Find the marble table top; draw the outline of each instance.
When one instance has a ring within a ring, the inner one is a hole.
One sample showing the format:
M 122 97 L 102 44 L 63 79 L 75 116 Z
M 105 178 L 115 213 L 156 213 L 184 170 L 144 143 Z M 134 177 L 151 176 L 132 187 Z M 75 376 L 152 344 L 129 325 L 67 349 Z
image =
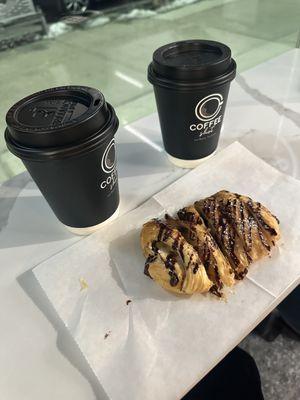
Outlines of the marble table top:
M 105 393 L 40 288 L 31 271 L 36 265 L 81 239 L 69 233 L 56 219 L 45 201 L 26 172 L 4 183 L 0 188 L 0 299 L 1 303 L 0 320 L 1 331 L 0 364 L 1 394 L 8 399 L 49 399 L 58 398 L 87 399 L 107 399 Z M 294 49 L 237 76 L 231 88 L 219 147 L 223 148 L 237 139 L 251 151 L 280 170 L 295 177 L 300 178 L 300 50 Z M 163 151 L 157 114 L 153 114 L 119 130 L 117 137 L 118 147 L 118 163 L 121 197 L 121 214 L 131 210 L 186 172 L 169 164 Z

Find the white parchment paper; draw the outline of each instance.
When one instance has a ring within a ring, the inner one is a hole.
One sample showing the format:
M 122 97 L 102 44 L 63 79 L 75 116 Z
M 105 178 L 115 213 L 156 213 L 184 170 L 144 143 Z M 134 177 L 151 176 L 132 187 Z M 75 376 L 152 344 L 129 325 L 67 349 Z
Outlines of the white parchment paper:
M 169 400 L 179 399 L 242 339 L 274 306 L 280 297 L 300 281 L 300 246 L 300 212 L 297 204 L 300 199 L 300 182 L 279 172 L 251 153 L 238 143 L 234 143 L 205 163 L 187 174 L 139 207 L 92 235 L 42 263 L 33 272 L 66 326 L 70 331 L 109 397 L 114 400 Z M 142 224 L 151 218 L 174 212 L 179 208 L 222 189 L 246 194 L 263 203 L 280 219 L 283 239 L 281 247 L 273 252 L 272 259 L 263 260 L 252 267 L 247 278 L 236 285 L 227 302 L 219 300 L 209 294 L 182 298 L 167 293 L 143 274 L 144 261 L 139 244 L 139 233 Z

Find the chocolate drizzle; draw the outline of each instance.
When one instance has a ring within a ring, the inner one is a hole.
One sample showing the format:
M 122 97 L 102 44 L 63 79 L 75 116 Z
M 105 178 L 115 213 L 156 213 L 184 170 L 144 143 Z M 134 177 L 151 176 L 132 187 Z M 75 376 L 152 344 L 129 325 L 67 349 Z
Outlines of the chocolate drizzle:
M 171 269 L 169 270 L 173 270 L 175 269 L 174 266 L 176 262 L 176 255 L 173 253 L 169 253 L 167 257 L 166 256 L 165 264 L 166 268 Z
M 190 266 L 193 262 L 194 254 L 191 254 L 190 258 L 188 262 L 187 268 L 191 267 Z
M 204 244 L 201 256 L 203 264 L 206 270 L 207 271 L 209 267 L 210 263 L 210 259 L 211 255 L 210 249 L 208 245 L 208 241 L 206 237 L 206 239 L 205 244 Z
M 235 220 L 242 225 L 242 229 L 245 233 L 245 228 L 244 224 L 245 218 L 241 219 L 241 218 L 238 219 L 236 214 L 237 209 L 236 205 L 238 200 L 234 199 L 233 202 L 224 203 L 226 202 L 222 201 L 221 204 L 221 212 L 225 217 L 227 219 L 229 228 L 228 229 L 229 250 L 229 254 L 233 262 L 237 267 L 241 265 L 241 263 L 235 253 L 237 229 L 235 226 Z M 240 251 L 245 254 L 248 261 L 252 260 L 247 252 L 247 250 L 244 246 L 242 242 L 240 242 Z M 244 242 L 247 248 L 247 241 L 245 235 L 243 235 Z M 232 205 L 236 213 L 230 212 L 231 205 Z M 249 230 L 248 237 L 251 241 L 251 233 Z M 240 211 L 243 210 L 243 206 L 240 202 Z
M 248 271 L 248 268 L 246 268 L 242 271 L 238 272 L 239 271 L 234 271 L 234 275 L 236 280 L 240 280 L 245 279 L 243 278 L 247 275 Z
M 157 237 L 157 241 L 160 242 L 162 239 L 163 233 L 165 228 L 164 223 L 163 225 L 160 221 L 159 224 L 160 227 L 159 232 Z
M 248 233 L 246 237 L 245 235 L 245 241 L 247 244 L 247 250 L 250 251 L 251 251 L 252 247 L 252 230 L 255 224 L 255 221 L 249 214 L 248 219 Z
M 217 213 L 216 210 L 216 201 L 214 198 L 212 204 L 212 209 L 211 211 L 214 217 L 214 226 L 217 227 L 218 219 Z
M 261 215 L 261 211 L 263 207 L 260 203 L 254 203 L 257 205 L 255 207 L 251 199 L 247 198 L 246 199 L 241 196 L 238 196 L 239 208 L 239 218 L 237 218 L 237 222 L 236 227 L 239 228 L 239 233 L 243 241 L 245 249 L 246 256 L 249 263 L 253 262 L 252 255 L 256 260 L 259 253 L 263 252 L 263 250 L 259 248 L 259 244 L 257 243 L 257 239 L 262 244 L 263 248 L 269 252 L 271 248 L 270 244 L 275 245 L 273 239 L 269 245 L 266 235 L 260 228 L 260 225 L 266 231 L 272 234 L 272 236 L 277 235 L 274 229 L 269 226 L 263 219 Z M 258 247 L 253 253 L 252 254 L 254 240 Z
M 197 263 L 196 262 L 193 268 L 193 273 L 196 274 L 199 268 L 199 264 Z
M 226 202 L 222 200 L 217 201 L 217 199 L 213 197 L 203 200 L 202 207 L 200 204 L 200 213 L 206 224 L 210 222 L 211 227 L 213 231 L 214 238 L 229 260 L 233 269 L 236 270 L 241 268 L 245 268 L 236 254 L 236 244 L 237 234 L 235 231 L 233 222 L 237 220 L 237 202 Z M 240 250 L 244 255 L 246 259 L 250 262 L 250 258 L 243 246 L 241 242 L 239 242 Z
M 183 250 L 184 244 L 183 240 L 181 240 L 178 251 L 179 251 L 179 253 L 183 261 L 184 261 L 184 255 Z
M 179 281 L 177 274 L 172 271 L 169 271 L 170 279 L 170 285 L 173 287 L 178 286 L 176 285 L 180 282 Z
M 223 283 L 221 280 L 217 266 L 218 265 L 214 265 L 213 269 L 214 273 L 214 278 L 215 284 L 211 287 L 210 292 L 220 298 L 222 297 L 222 293 Z
M 184 241 L 180 233 L 181 232 L 178 232 L 172 244 L 172 249 L 178 251 L 183 261 L 184 261 L 184 252 L 183 254 Z
M 220 298 L 222 297 L 222 294 L 220 290 L 216 284 L 215 284 L 210 288 L 210 292 L 216 296 Z
M 170 278 L 170 284 L 172 287 L 176 286 L 179 282 L 178 276 L 176 273 L 175 268 L 176 258 L 176 254 L 172 253 L 169 253 L 165 261 L 165 264 L 166 268 L 170 271 L 168 271 Z
M 151 278 L 152 279 L 151 275 L 149 273 L 149 267 L 150 263 L 154 262 L 156 260 L 157 256 L 156 254 L 154 255 L 149 255 L 146 260 L 144 270 L 144 274 Z
M 221 280 L 217 265 L 215 264 L 214 266 L 215 278 L 218 288 L 222 289 L 223 287 L 223 282 Z
M 258 227 L 258 233 L 260 240 L 263 245 L 267 250 L 269 252 L 271 249 L 270 245 L 267 243 L 265 238 L 261 230 Z
M 177 214 L 179 219 L 183 221 L 185 221 L 196 224 L 199 223 L 201 224 L 201 221 L 199 216 L 195 213 L 191 211 L 187 211 L 184 207 L 183 209 L 179 210 Z
M 170 229 L 167 227 L 165 227 L 163 239 L 163 241 L 167 241 L 170 236 L 171 238 L 172 233 L 171 229 Z
M 242 234 L 246 241 L 245 226 L 245 221 L 244 212 L 244 208 L 241 202 L 240 205 L 240 209 L 241 225 L 241 230 Z
M 158 249 L 157 244 L 158 241 L 152 241 L 151 246 L 151 248 L 154 254 L 156 255 L 158 253 Z
M 261 215 L 260 211 L 262 206 L 261 205 L 260 203 L 257 203 L 257 211 L 255 208 L 252 200 L 250 199 L 249 199 L 247 204 L 250 210 L 261 225 L 263 228 L 273 236 L 277 236 L 277 233 L 275 229 L 268 225 Z
M 225 218 L 222 218 L 222 222 L 221 224 L 222 228 L 221 239 L 225 246 L 233 263 L 237 267 L 239 266 L 240 262 L 235 253 L 235 238 L 232 233 L 228 223 Z
M 172 234 L 172 230 L 165 224 L 161 222 L 159 222 L 159 232 L 157 237 L 157 241 L 159 242 L 163 242 L 167 240 L 171 235 Z

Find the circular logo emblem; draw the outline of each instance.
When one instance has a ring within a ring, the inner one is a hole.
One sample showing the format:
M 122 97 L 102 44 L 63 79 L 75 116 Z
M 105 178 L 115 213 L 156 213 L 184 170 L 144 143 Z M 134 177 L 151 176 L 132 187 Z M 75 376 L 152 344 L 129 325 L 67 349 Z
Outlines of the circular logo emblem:
M 104 152 L 102 157 L 101 166 L 104 172 L 106 173 L 110 173 L 114 170 L 115 166 L 115 141 L 113 138 L 106 148 Z
M 223 104 L 223 96 L 220 94 L 215 93 L 217 94 L 211 94 L 207 96 L 200 100 L 196 106 L 195 110 L 195 114 L 198 119 L 202 121 L 209 121 L 216 117 L 221 109 Z

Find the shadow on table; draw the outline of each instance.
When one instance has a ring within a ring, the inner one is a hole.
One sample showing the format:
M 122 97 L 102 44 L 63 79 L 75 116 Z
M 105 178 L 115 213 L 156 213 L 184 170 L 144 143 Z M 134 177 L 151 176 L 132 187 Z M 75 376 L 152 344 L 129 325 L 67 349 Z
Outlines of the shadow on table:
M 36 187 L 28 173 L 25 172 L 0 185 L 0 232 L 1 236 L 0 243 L 0 248 L 7 248 L 70 239 L 74 236 L 66 230 L 59 222 L 56 218 L 45 200 Z M 22 191 L 29 188 L 37 195 L 33 196 L 26 196 Z
M 23 173 L 3 183 L 0 187 L 0 233 L 7 225 L 10 213 L 20 193 L 31 180 L 30 176 L 26 173 Z
M 83 356 L 75 341 L 58 316 L 41 288 L 32 271 L 30 270 L 16 278 L 21 287 L 45 316 L 57 332 L 57 339 L 56 344 L 59 351 L 87 380 L 90 384 L 97 400 L 108 400 L 108 397 L 89 365 Z
M 65 240 L 71 239 L 75 236 L 69 232 L 57 219 L 47 203 L 41 195 L 35 196 L 20 196 L 16 198 L 5 197 L 0 199 L 0 231 L 2 235 L 0 242 L 0 248 L 7 248 Z M 6 229 L 8 233 L 4 234 Z

